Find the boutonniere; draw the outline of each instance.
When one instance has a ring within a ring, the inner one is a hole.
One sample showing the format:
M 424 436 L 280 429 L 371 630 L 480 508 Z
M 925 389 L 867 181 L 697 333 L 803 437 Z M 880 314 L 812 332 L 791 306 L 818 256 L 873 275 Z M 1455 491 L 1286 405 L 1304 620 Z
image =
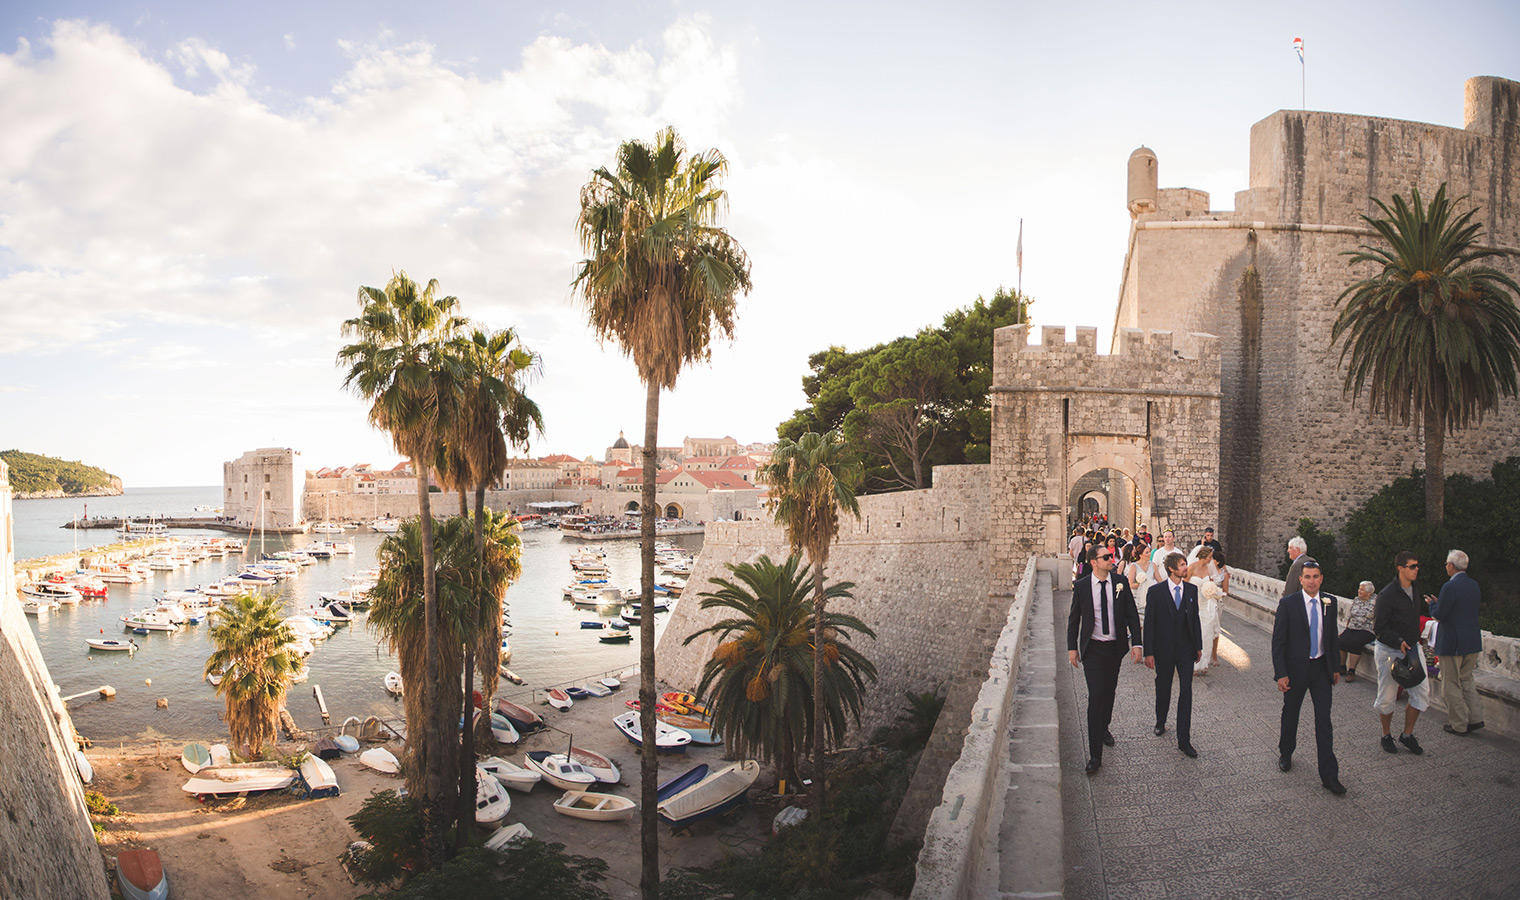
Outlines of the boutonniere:
M 1328 608 L 1334 602 L 1333 598 L 1328 595 L 1321 595 L 1320 599 L 1323 606 Z

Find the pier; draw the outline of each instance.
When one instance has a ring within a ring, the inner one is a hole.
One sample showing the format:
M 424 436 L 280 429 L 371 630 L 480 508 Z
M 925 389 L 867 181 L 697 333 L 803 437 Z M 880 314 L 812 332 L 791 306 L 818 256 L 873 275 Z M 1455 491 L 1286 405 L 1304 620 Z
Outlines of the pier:
M 133 523 L 149 525 L 161 525 L 167 528 L 216 530 L 234 533 L 245 533 L 250 531 L 249 526 L 239 524 L 228 519 L 209 516 L 195 517 L 158 517 L 129 519 Z M 117 517 L 95 517 L 86 519 L 73 519 L 59 527 L 75 529 L 122 529 L 128 520 Z M 268 527 L 251 529 L 269 534 L 291 534 L 306 533 L 307 526 L 282 527 Z
M 569 539 L 587 542 L 597 542 L 623 540 L 637 540 L 642 536 L 639 529 L 601 532 L 587 532 L 575 530 L 562 530 L 562 536 Z M 655 538 L 662 538 L 691 535 L 704 535 L 706 526 L 694 525 L 662 529 L 657 529 Z

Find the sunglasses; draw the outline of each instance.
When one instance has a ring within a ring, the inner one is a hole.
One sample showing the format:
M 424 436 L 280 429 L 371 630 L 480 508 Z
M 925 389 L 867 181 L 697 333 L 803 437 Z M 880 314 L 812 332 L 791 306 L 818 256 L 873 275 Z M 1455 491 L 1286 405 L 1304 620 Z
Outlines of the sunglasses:
M 1417 570 L 1421 567 L 1419 563 L 1410 563 L 1402 567 L 1408 569 Z
M 1110 560 L 1114 558 L 1113 554 L 1109 553 L 1099 554 L 1096 558 L 1100 560 Z

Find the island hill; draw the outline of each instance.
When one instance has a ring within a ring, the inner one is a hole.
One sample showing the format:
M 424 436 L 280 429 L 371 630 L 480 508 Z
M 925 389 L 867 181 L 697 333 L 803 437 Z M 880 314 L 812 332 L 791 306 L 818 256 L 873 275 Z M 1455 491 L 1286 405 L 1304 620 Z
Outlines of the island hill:
M 124 492 L 121 479 L 101 469 L 76 461 L 69 461 L 17 450 L 0 451 L 0 457 L 9 469 L 9 479 L 15 499 L 28 499 L 119 495 Z

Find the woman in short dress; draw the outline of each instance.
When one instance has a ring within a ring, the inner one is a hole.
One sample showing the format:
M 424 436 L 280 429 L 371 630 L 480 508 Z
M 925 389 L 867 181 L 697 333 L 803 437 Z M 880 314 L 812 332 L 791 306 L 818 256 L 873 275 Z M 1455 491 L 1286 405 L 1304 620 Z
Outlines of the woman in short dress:
M 1138 608 L 1143 611 L 1147 589 L 1154 581 L 1152 565 L 1143 544 L 1128 544 L 1124 547 L 1123 558 L 1125 562 L 1124 574 L 1129 583 Z

